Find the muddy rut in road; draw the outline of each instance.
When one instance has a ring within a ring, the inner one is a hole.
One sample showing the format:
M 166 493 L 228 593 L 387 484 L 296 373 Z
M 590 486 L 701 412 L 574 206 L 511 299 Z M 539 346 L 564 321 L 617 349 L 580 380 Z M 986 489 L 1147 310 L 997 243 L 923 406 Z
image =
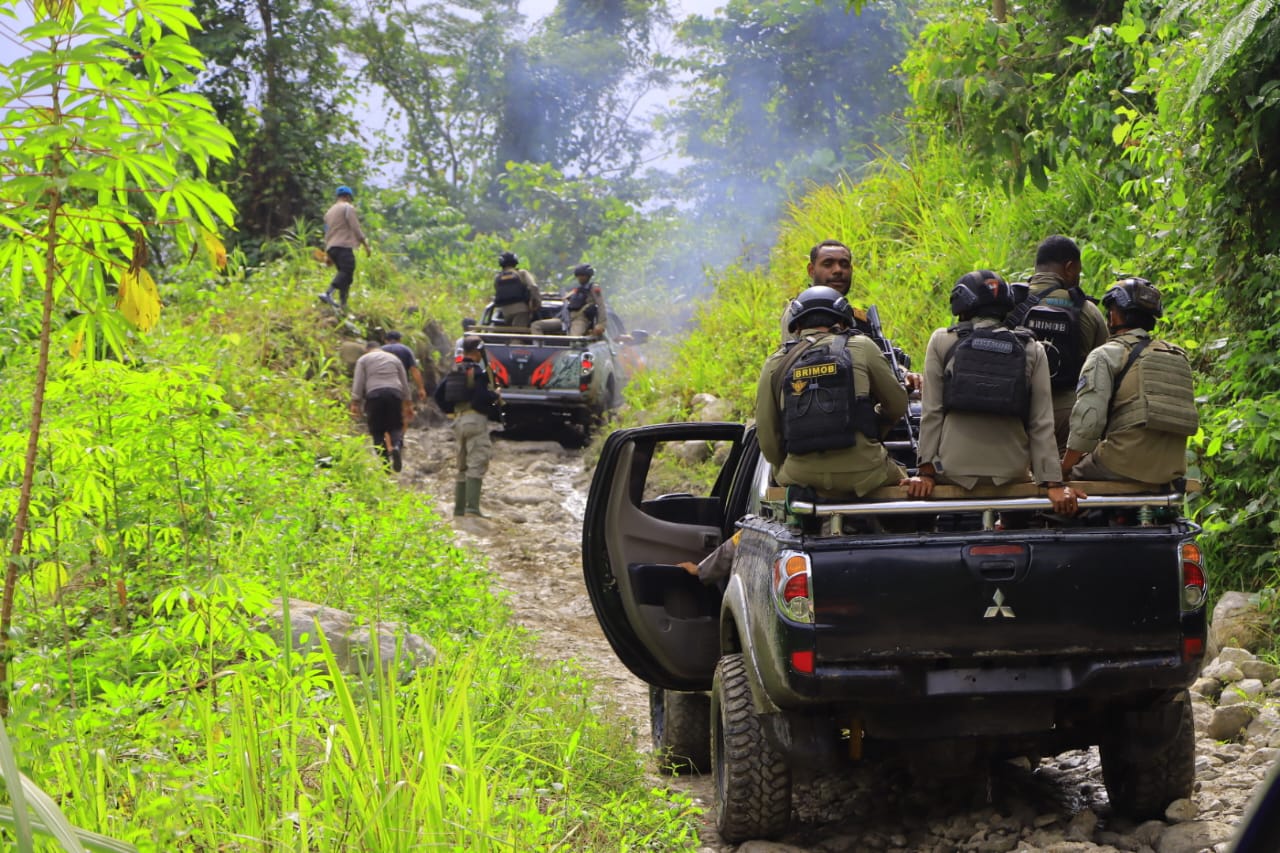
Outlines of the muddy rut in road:
M 1197 699 L 1198 791 L 1194 801 L 1181 801 L 1169 820 L 1136 824 L 1110 814 L 1096 750 L 1068 753 L 1033 766 L 1000 763 L 990 774 L 956 777 L 882 764 L 795 784 L 793 800 L 798 819 L 781 843 L 748 842 L 743 848 L 753 851 L 911 851 L 997 853 L 1004 851 L 1149 851 L 1153 853 L 1196 853 L 1221 850 L 1278 750 L 1280 735 L 1251 737 L 1244 743 L 1218 743 L 1203 734 L 1211 709 Z M 574 660 L 599 686 L 600 713 L 616 713 L 628 722 L 641 749 L 649 749 L 648 688 L 620 664 L 598 626 L 581 576 L 581 525 L 590 478 L 581 452 L 565 450 L 555 441 L 505 441 L 495 434 L 494 459 L 484 483 L 481 505 L 489 519 L 462 519 L 455 524 L 461 542 L 486 555 L 497 585 L 507 596 L 518 623 L 539 636 L 538 645 L 550 660 Z M 409 431 L 401 483 L 433 494 L 443 516 L 453 513 L 454 443 L 447 427 Z M 701 827 L 703 851 L 732 851 L 715 833 L 710 777 L 658 777 L 654 784 L 666 784 L 687 794 L 705 810 Z M 1272 712 L 1276 731 L 1280 733 L 1280 716 Z

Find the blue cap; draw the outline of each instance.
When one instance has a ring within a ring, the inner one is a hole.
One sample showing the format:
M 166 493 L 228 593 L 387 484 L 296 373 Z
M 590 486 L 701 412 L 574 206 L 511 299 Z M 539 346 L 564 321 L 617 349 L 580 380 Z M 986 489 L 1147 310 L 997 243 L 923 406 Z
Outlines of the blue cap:
M 336 188 L 335 196 L 341 196 L 345 195 L 354 198 L 354 193 L 348 186 L 343 185 Z

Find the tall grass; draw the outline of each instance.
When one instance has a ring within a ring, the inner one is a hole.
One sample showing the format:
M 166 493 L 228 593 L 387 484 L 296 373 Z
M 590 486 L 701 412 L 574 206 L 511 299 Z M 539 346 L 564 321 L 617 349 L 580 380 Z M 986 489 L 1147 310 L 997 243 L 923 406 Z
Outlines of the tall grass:
M 336 347 L 354 334 L 313 298 L 327 276 L 299 252 L 251 278 L 175 284 L 164 328 L 127 364 L 65 365 L 50 385 L 40 487 L 18 603 L 11 727 L 19 767 L 53 797 L 74 825 L 152 850 L 555 850 L 686 849 L 695 843 L 693 808 L 686 800 L 651 787 L 628 732 L 569 663 L 541 663 L 537 642 L 510 628 L 508 612 L 493 594 L 483 556 L 459 549 L 427 496 L 400 488 L 386 474 L 341 406 L 350 380 L 337 365 Z M 270 597 L 299 597 L 350 610 L 362 621 L 393 620 L 426 637 L 440 651 L 437 666 L 419 672 L 341 676 L 331 655 L 279 647 L 258 628 Z M 413 311 L 449 287 L 391 273 L 352 294 L 356 323 L 412 329 L 430 315 Z M 0 442 L 22 441 L 23 351 L 11 350 L 0 370 L 0 406 L 9 427 Z M 2 453 L 0 477 L 12 481 L 14 453 Z

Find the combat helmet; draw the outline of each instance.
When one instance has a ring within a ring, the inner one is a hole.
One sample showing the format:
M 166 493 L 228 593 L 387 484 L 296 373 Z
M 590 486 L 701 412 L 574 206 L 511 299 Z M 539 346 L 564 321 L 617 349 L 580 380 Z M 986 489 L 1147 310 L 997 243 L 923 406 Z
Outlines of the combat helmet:
M 813 323 L 813 319 L 818 319 L 819 312 L 830 315 L 833 320 L 849 325 L 853 324 L 854 316 L 852 307 L 844 295 L 833 288 L 823 285 L 815 285 L 803 291 L 790 304 L 791 317 L 788 326 L 788 331 L 794 332 L 805 326 L 802 320 L 808 318 L 811 325 L 827 325 Z
M 950 309 L 952 314 L 958 316 L 978 314 L 1001 316 L 1014 307 L 1015 300 L 1011 287 L 1001 276 L 990 270 L 984 269 L 968 272 L 955 283 L 950 295 Z
M 1128 277 L 1117 282 L 1101 297 L 1103 306 L 1109 308 L 1113 306 L 1125 314 L 1137 312 L 1157 319 L 1163 315 L 1162 297 L 1158 290 L 1149 280 L 1138 277 Z

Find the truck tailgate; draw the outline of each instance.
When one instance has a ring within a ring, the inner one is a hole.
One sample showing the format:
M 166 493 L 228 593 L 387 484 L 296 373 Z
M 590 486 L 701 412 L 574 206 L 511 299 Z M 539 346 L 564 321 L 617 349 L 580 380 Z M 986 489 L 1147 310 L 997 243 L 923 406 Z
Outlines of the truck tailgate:
M 813 538 L 806 543 L 812 562 L 812 591 L 815 616 L 815 656 L 820 665 L 852 662 L 980 661 L 984 658 L 1055 656 L 1084 653 L 1126 655 L 1178 650 L 1182 631 L 1179 604 L 1182 584 L 1177 544 L 1188 535 L 1173 527 L 1127 528 L 1120 537 L 1105 529 L 985 533 L 860 542 L 855 549 Z

